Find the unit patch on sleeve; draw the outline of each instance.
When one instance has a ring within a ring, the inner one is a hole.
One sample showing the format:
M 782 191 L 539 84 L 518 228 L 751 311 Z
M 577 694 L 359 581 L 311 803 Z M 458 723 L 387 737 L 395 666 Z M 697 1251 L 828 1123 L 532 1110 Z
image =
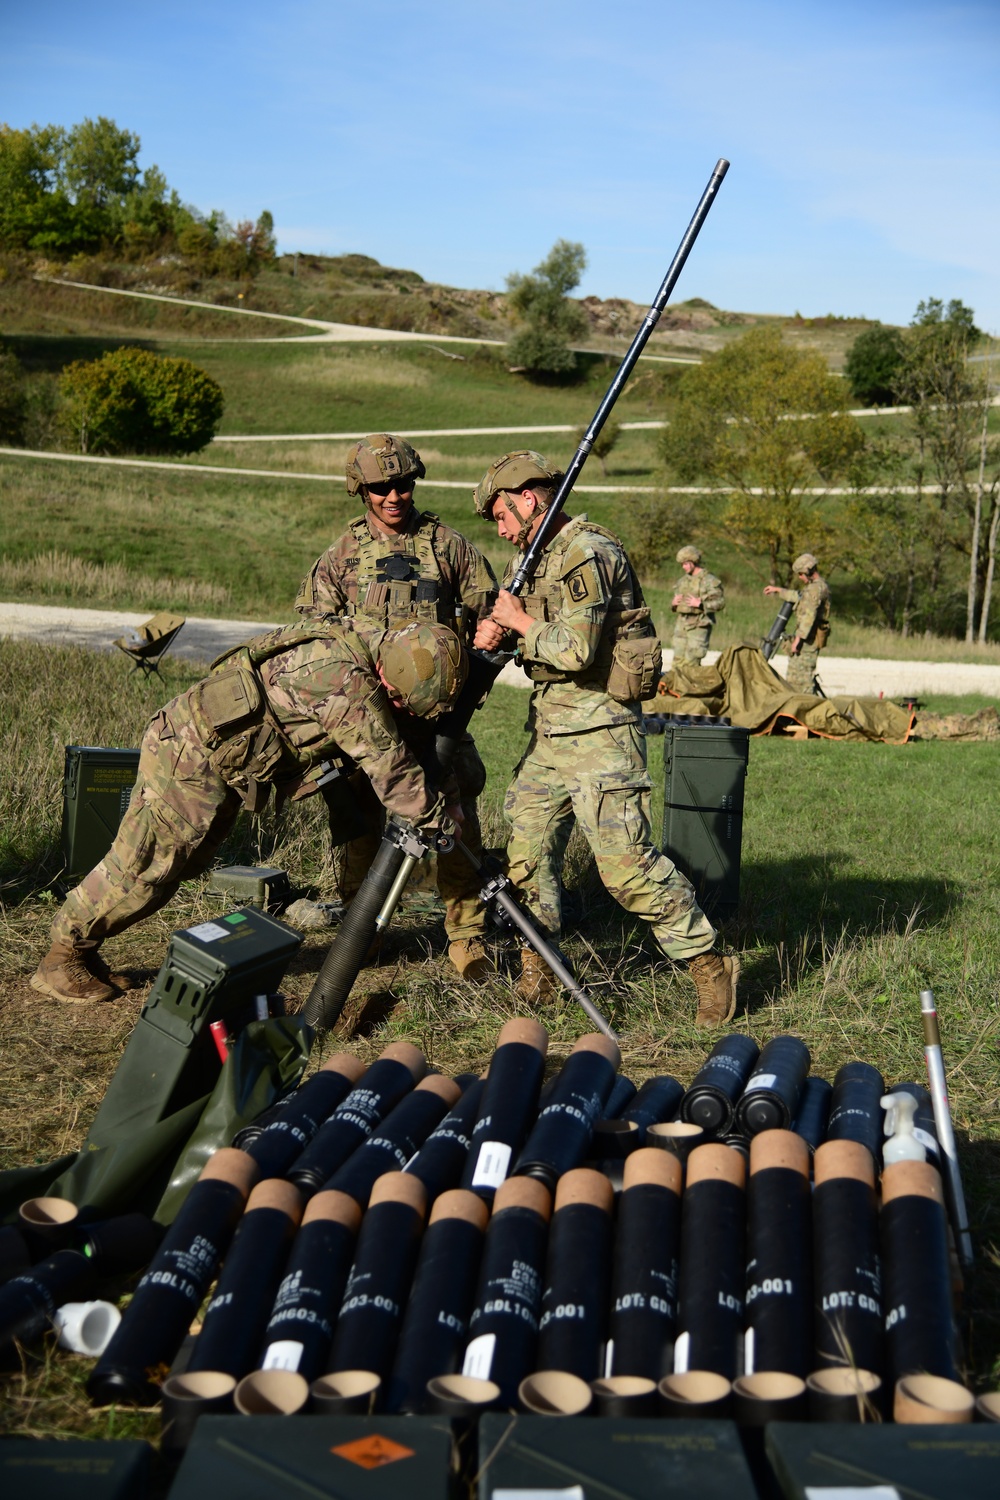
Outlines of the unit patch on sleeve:
M 574 604 L 583 606 L 600 604 L 604 597 L 599 575 L 596 568 L 592 562 L 587 562 L 574 569 L 564 580 L 567 591 Z

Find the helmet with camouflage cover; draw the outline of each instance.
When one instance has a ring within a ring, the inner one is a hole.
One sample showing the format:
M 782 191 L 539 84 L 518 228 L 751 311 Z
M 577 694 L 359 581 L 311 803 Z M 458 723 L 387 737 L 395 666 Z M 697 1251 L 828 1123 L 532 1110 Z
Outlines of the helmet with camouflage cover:
M 818 568 L 818 560 L 812 553 L 804 553 L 795 558 L 792 564 L 792 570 L 794 574 L 809 573 Z
M 554 468 L 535 450 L 519 450 L 502 456 L 487 471 L 474 492 L 474 503 L 477 514 L 485 520 L 491 520 L 494 499 L 503 491 L 518 492 L 540 482 L 546 486 L 558 485 L 563 477 L 562 472 Z
M 424 477 L 426 470 L 419 454 L 405 439 L 385 433 L 371 434 L 353 445 L 348 452 L 346 464 L 347 491 L 351 497 L 360 493 L 367 500 L 368 486 L 407 480 L 415 481 Z
M 676 561 L 681 564 L 685 562 L 690 562 L 696 565 L 701 564 L 702 556 L 698 548 L 692 545 L 685 545 L 679 549 L 676 555 Z
M 406 709 L 418 717 L 433 719 L 447 712 L 453 705 L 466 679 L 468 667 L 465 652 L 456 634 L 447 626 L 409 620 L 389 627 L 378 645 L 377 656 L 385 677 L 400 696 Z

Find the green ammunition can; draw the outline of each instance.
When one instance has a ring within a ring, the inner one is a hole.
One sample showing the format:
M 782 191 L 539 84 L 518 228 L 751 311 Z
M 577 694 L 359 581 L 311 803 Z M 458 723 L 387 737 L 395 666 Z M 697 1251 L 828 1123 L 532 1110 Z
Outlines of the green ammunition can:
M 138 772 L 140 750 L 71 745 L 65 747 L 64 794 L 61 845 L 63 860 L 63 886 L 71 888 L 99 863 L 111 846 L 129 801 Z
M 665 780 L 662 849 L 695 886 L 700 906 L 709 914 L 724 920 L 735 915 L 738 910 L 745 784 L 749 753 L 749 730 L 712 718 L 675 716 L 664 725 L 664 756 Z

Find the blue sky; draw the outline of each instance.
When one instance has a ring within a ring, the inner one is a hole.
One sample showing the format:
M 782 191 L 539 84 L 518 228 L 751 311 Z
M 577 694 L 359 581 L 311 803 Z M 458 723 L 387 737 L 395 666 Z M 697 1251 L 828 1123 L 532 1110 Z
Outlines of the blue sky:
M 650 301 L 717 157 L 727 156 L 733 166 L 676 292 L 744 311 L 859 314 L 905 324 L 921 297 L 962 298 L 987 330 L 1000 329 L 1000 2 L 937 0 L 722 0 L 702 7 L 670 0 L 423 0 L 286 0 L 281 4 L 227 0 L 26 4 L 1 0 L 0 118 L 15 126 L 107 115 L 142 138 L 141 165 L 157 163 L 185 201 L 241 219 L 271 209 L 283 251 L 362 252 L 450 285 L 502 288 L 508 271 L 531 269 L 559 236 L 584 243 L 590 260 L 582 292 Z

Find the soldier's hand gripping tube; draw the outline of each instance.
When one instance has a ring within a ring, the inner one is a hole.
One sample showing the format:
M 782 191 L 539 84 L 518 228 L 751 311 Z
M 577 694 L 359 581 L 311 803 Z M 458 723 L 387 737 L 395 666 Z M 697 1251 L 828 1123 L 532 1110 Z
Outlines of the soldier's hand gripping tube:
M 782 601 L 773 624 L 761 643 L 761 651 L 765 659 L 769 661 L 774 654 L 785 635 L 788 622 L 794 607 L 793 601 Z
M 302 1215 L 303 1199 L 293 1184 L 271 1177 L 253 1188 L 209 1304 L 187 1368 L 193 1372 L 212 1371 L 230 1375 L 239 1380 L 256 1366 L 259 1349 L 295 1230 Z
M 421 1248 L 386 1395 L 386 1412 L 419 1413 L 430 1409 L 427 1387 L 430 1380 L 459 1372 L 474 1301 L 489 1210 L 479 1197 L 457 1188 L 447 1192 L 433 1205 Z
M 646 1148 L 633 1153 L 625 1162 L 622 1193 L 619 1199 L 615 1233 L 607 1367 L 611 1375 L 641 1376 L 657 1382 L 673 1370 L 673 1350 L 677 1312 L 677 1289 L 683 1168 L 678 1158 L 654 1148 Z
M 759 1055 L 759 1048 L 752 1038 L 735 1033 L 719 1039 L 681 1100 L 679 1115 L 681 1120 L 703 1126 L 707 1137 L 725 1136 L 732 1127 L 736 1105 L 746 1086 Z
M 611 1273 L 613 1189 L 604 1174 L 580 1167 L 559 1178 L 549 1236 L 536 1363 L 538 1372 L 563 1371 L 589 1383 L 603 1374 L 603 1357 L 606 1340 Z
M 347 1193 L 363 1208 L 368 1204 L 375 1182 L 383 1173 L 403 1170 L 460 1096 L 459 1086 L 452 1079 L 436 1074 L 425 1078 L 410 1092 L 325 1184 L 326 1188 Z
M 455 1105 L 430 1135 L 412 1160 L 404 1167 L 404 1171 L 417 1177 L 425 1186 L 429 1203 L 433 1204 L 441 1193 L 459 1187 L 471 1147 L 473 1130 L 480 1112 L 485 1085 L 485 1077 L 473 1081 L 464 1091 Z
M 884 1128 L 884 1113 L 881 1106 L 881 1099 L 885 1091 L 884 1079 L 878 1069 L 860 1060 L 843 1064 L 834 1077 L 831 1105 L 826 1134 L 827 1140 L 852 1140 L 863 1144 L 871 1154 L 877 1170 L 881 1168 L 881 1146 Z
M 789 1130 L 771 1130 L 756 1135 L 751 1142 L 748 1198 L 745 1373 L 778 1372 L 804 1379 L 814 1366 L 810 1176 L 810 1155 L 803 1139 Z
M 146 1405 L 158 1399 L 156 1372 L 165 1372 L 174 1359 L 229 1246 L 257 1174 L 257 1164 L 243 1152 L 223 1147 L 210 1158 L 197 1182 L 193 1185 L 151 1264 L 141 1280 L 117 1330 L 87 1381 L 88 1394 L 95 1405 L 120 1404 Z
M 621 1058 L 617 1044 L 598 1032 L 579 1038 L 555 1079 L 515 1165 L 514 1174 L 535 1177 L 554 1192 L 559 1178 L 584 1161 L 597 1122 L 613 1086 Z
M 310 1383 L 323 1374 L 331 1346 L 334 1328 L 354 1254 L 356 1236 L 361 1222 L 361 1209 L 353 1199 L 336 1192 L 319 1192 L 306 1205 L 265 1330 L 260 1364 L 262 1369 L 284 1369 L 298 1372 Z
M 814 1287 L 814 1369 L 818 1371 L 848 1367 L 882 1376 L 884 1343 L 875 1166 L 866 1147 L 852 1140 L 820 1144 L 814 1158 L 814 1190 L 812 1198 Z
M 306 1148 L 293 1162 L 286 1175 L 308 1195 L 320 1189 L 395 1106 L 426 1073 L 426 1063 L 422 1053 L 408 1042 L 390 1043 L 319 1130 Z
M 708 1371 L 733 1381 L 741 1365 L 746 1262 L 745 1251 L 746 1204 L 744 1159 L 740 1153 L 716 1142 L 698 1146 L 688 1159 L 682 1213 L 677 1332 L 674 1351 L 674 1372 Z
M 903 1376 L 921 1372 L 953 1380 L 958 1379 L 956 1354 L 957 1340 L 952 1311 L 951 1279 L 943 1188 L 938 1170 L 926 1162 L 904 1161 L 887 1166 L 882 1175 L 882 1203 L 879 1222 L 883 1283 L 886 1376 L 890 1389 Z
M 384 1383 L 390 1373 L 424 1228 L 426 1197 L 422 1183 L 410 1176 L 395 1172 L 382 1175 L 375 1187 L 358 1236 L 354 1261 L 335 1329 L 333 1344 L 326 1368 L 331 1374 L 355 1369 L 369 1371 Z
M 499 1187 L 488 1226 L 474 1307 L 469 1322 L 469 1335 L 462 1366 L 463 1376 L 495 1383 L 500 1389 L 498 1405 L 505 1410 L 517 1404 L 519 1383 L 534 1369 L 543 1287 L 551 1197 L 546 1188 L 532 1178 L 510 1178 Z
M 499 871 L 487 879 L 480 892 L 480 898 L 485 906 L 497 908 L 521 934 L 524 940 L 545 962 L 559 981 L 568 991 L 603 1035 L 613 1041 L 618 1039 L 607 1021 L 565 964 L 555 947 L 543 937 L 514 894 L 514 887 L 506 873 Z M 485 866 L 460 838 L 455 843 L 478 873 L 485 873 Z
M 513 1019 L 501 1028 L 490 1064 L 478 1117 L 472 1131 L 472 1146 L 465 1165 L 461 1185 L 491 1203 L 497 1190 L 510 1173 L 515 1156 L 525 1140 L 537 1110 L 548 1044 L 547 1032 L 538 1022 L 528 1019 Z
M 321 1126 L 347 1096 L 364 1072 L 364 1064 L 349 1053 L 337 1053 L 326 1061 L 321 1069 L 283 1101 L 257 1135 L 242 1147 L 258 1164 L 262 1178 L 282 1176 L 311 1141 Z
M 937 1135 L 943 1162 L 943 1177 L 948 1207 L 960 1260 L 966 1268 L 973 1263 L 973 1249 L 953 1130 L 935 1001 L 932 990 L 920 991 L 920 997 L 925 1046 L 925 1056 Z
M 767 1129 L 788 1129 L 797 1112 L 803 1085 L 811 1064 L 810 1052 L 804 1042 L 795 1036 L 784 1035 L 771 1039 L 765 1046 L 737 1104 L 735 1122 L 736 1130 L 747 1138 Z
M 413 829 L 390 818 L 381 844 L 358 892 L 348 908 L 322 964 L 303 1011 L 309 1024 L 319 1029 L 330 1029 L 339 1017 L 378 930 L 380 916 L 389 909 L 390 894 L 397 903 L 403 889 L 396 881 L 405 860 L 409 871 L 426 850 L 427 845 Z
M 623 1122 L 632 1123 L 638 1126 L 640 1134 L 638 1143 L 640 1147 L 645 1146 L 646 1132 L 651 1125 L 668 1122 L 675 1118 L 684 1092 L 683 1085 L 670 1075 L 661 1075 L 645 1080 L 634 1099 L 621 1113 L 620 1118 Z

